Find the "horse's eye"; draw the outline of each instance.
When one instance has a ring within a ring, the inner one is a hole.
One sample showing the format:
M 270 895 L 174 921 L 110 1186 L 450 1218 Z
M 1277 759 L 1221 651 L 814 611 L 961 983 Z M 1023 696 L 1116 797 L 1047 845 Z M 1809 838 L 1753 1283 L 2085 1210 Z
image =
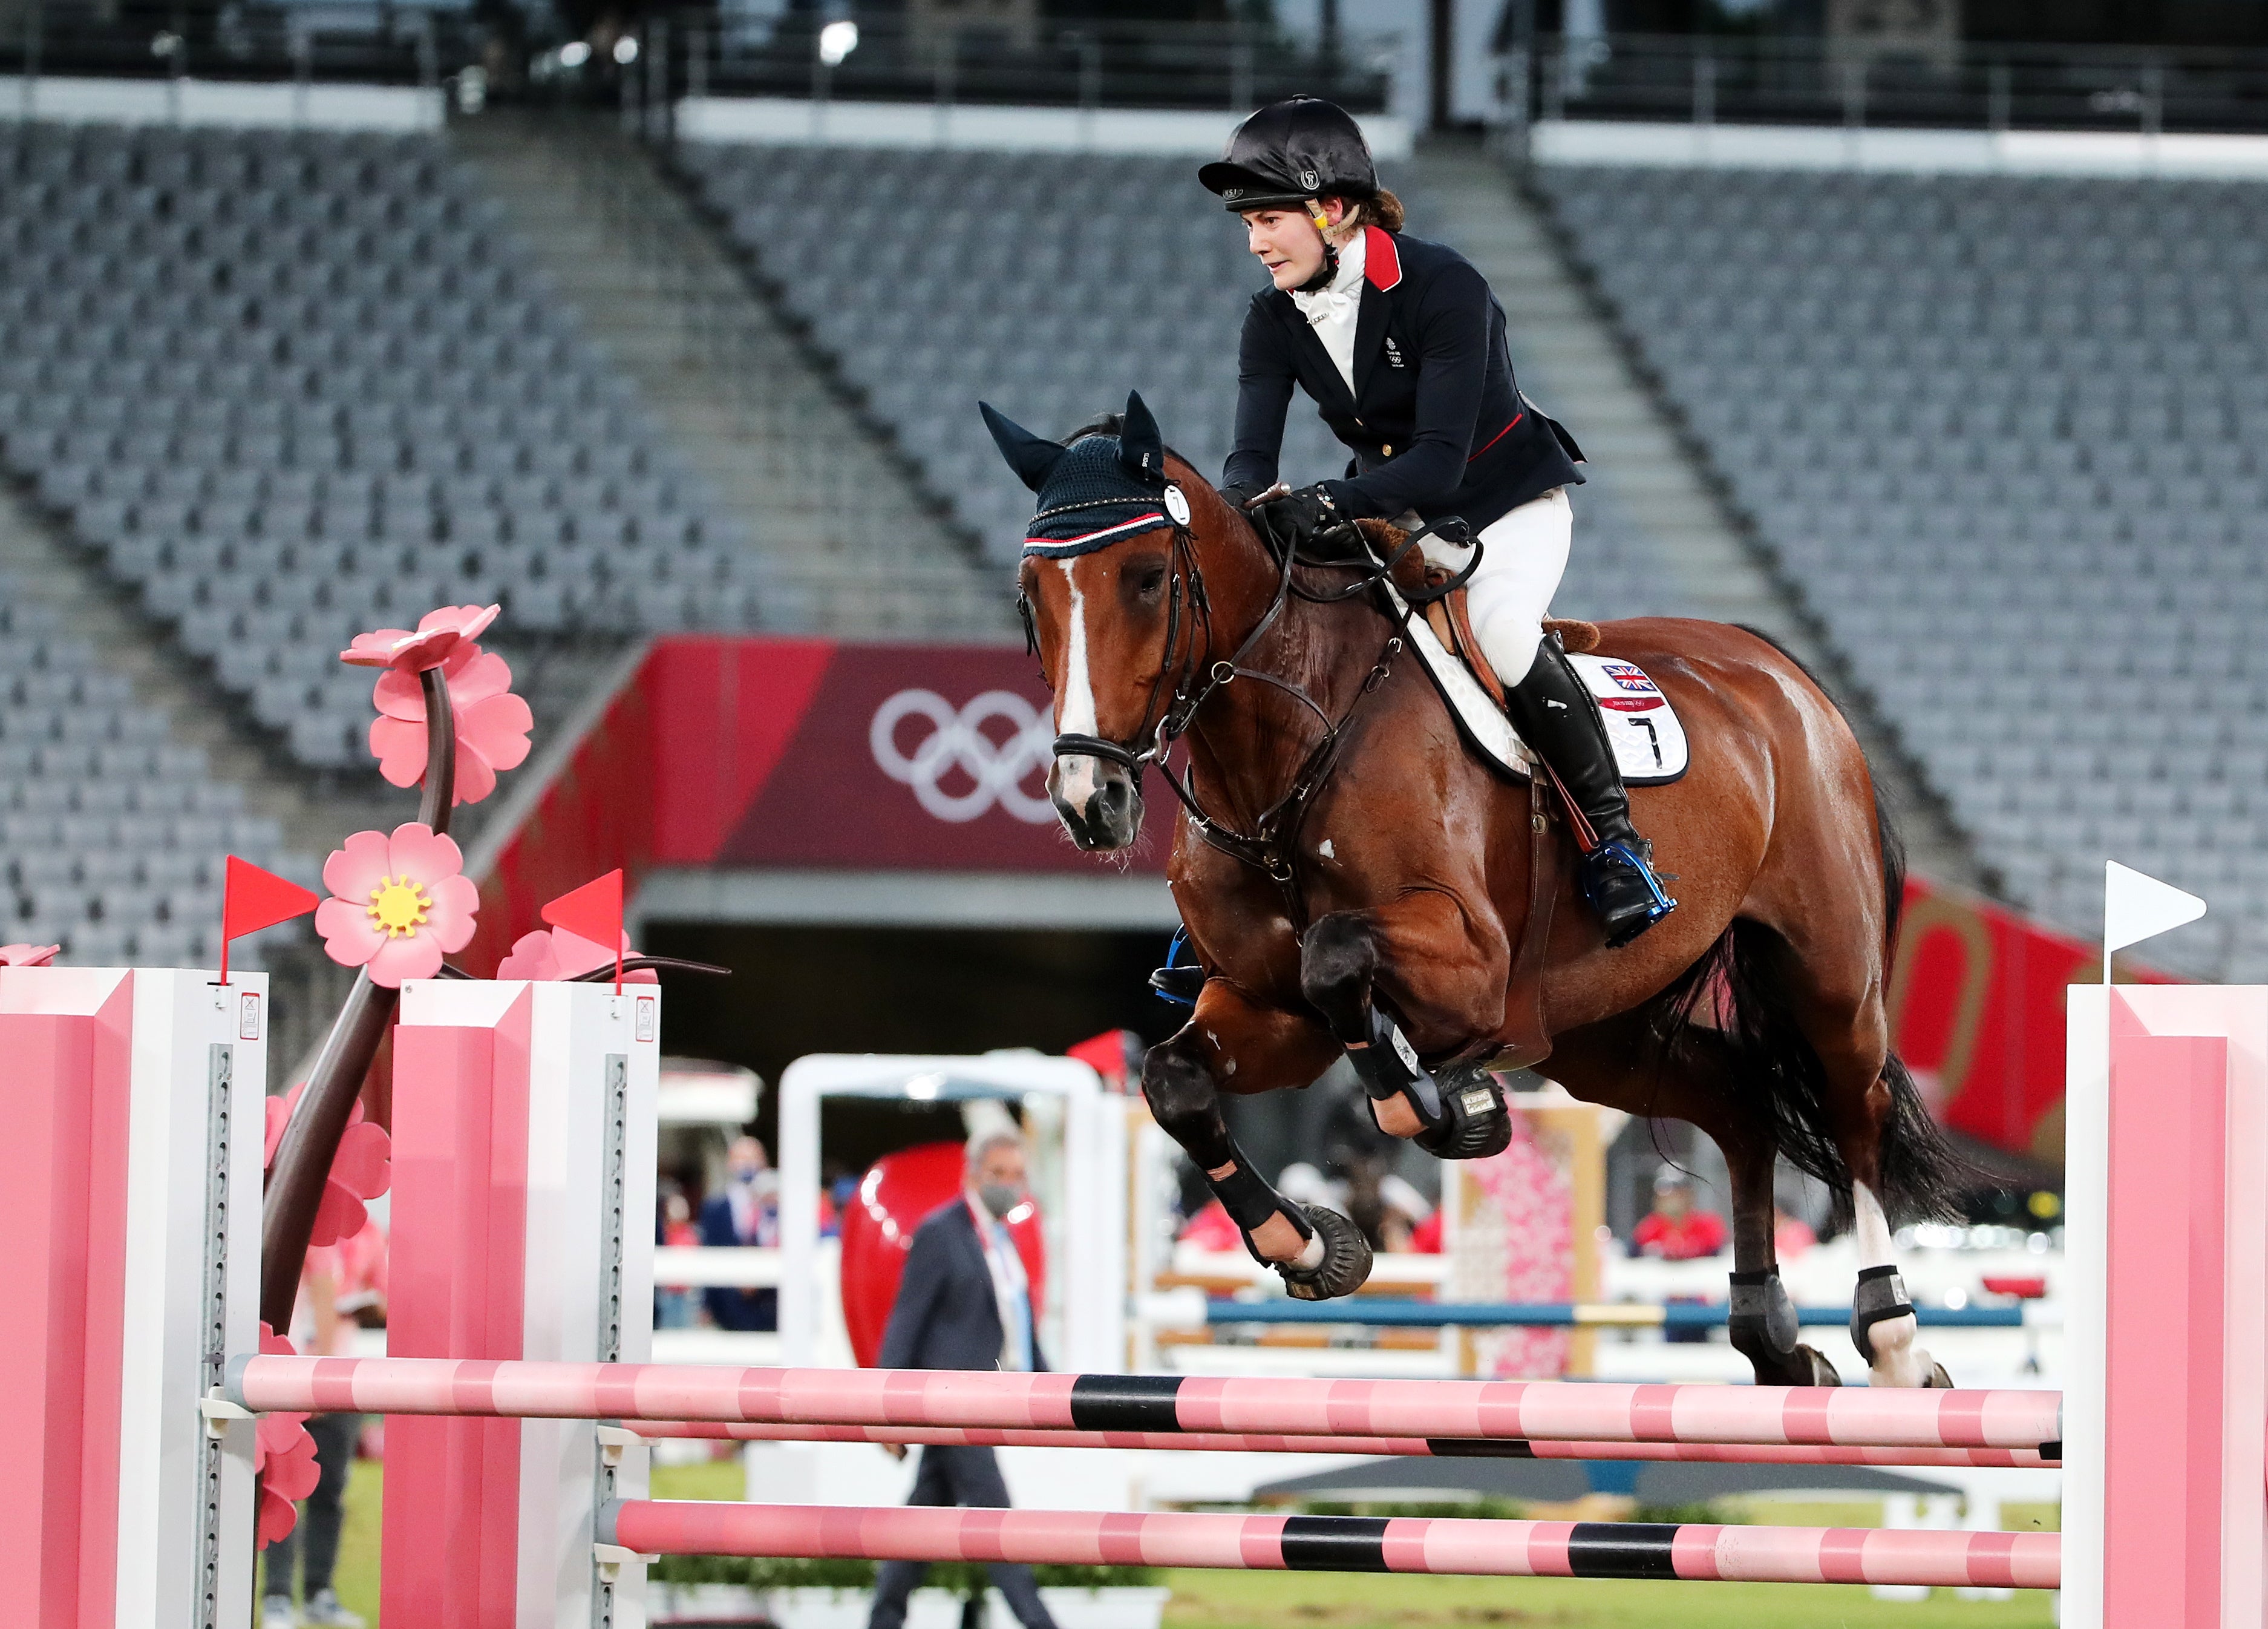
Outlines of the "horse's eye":
M 1163 591 L 1167 572 L 1163 564 L 1155 564 L 1144 569 L 1138 573 L 1135 579 L 1137 592 L 1144 601 L 1155 601 Z

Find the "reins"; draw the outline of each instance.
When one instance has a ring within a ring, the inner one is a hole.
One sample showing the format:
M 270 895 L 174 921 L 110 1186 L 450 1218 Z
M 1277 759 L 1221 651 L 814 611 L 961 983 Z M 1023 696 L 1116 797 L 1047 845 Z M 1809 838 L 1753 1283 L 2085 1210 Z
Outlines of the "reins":
M 1481 544 L 1466 535 L 1462 520 L 1450 516 L 1409 532 L 1391 557 L 1381 559 L 1366 549 L 1359 559 L 1307 556 L 1276 534 L 1263 511 L 1254 527 L 1279 568 L 1277 585 L 1265 610 L 1226 659 L 1213 660 L 1211 610 L 1189 527 L 1168 520 L 1174 535 L 1164 657 L 1134 741 L 1143 748 L 1084 733 L 1062 733 L 1053 742 L 1054 756 L 1093 756 L 1123 766 L 1137 778 L 1153 763 L 1209 845 L 1267 874 L 1284 894 L 1295 922 L 1305 916 L 1295 873 L 1296 843 L 1309 802 L 1334 770 L 1346 732 L 1368 697 L 1381 687 L 1407 642 L 1411 610 L 1445 597 L 1469 580 L 1481 558 Z M 1250 836 L 1236 830 L 1208 812 L 1196 792 L 1193 766 L 1177 773 L 1166 756 L 1213 696 L 1241 678 L 1268 686 L 1294 699 L 1321 724 L 1324 733 L 1303 758 L 1287 789 L 1255 818 Z M 1247 660 L 1280 620 L 1292 598 L 1322 606 L 1343 602 L 1370 593 L 1394 628 L 1354 697 L 1336 719 L 1304 687 Z M 1439 534 L 1471 549 L 1471 558 L 1444 583 L 1411 591 L 1392 591 L 1392 572 L 1426 536 Z M 1300 568 L 1354 571 L 1356 580 L 1326 593 L 1307 589 L 1296 581 Z M 1036 631 L 1028 601 L 1019 598 L 1029 651 L 1037 655 Z M 1181 637 L 1185 601 L 1189 627 L 1186 650 Z M 1158 704 L 1170 680 L 1171 695 L 1161 714 Z

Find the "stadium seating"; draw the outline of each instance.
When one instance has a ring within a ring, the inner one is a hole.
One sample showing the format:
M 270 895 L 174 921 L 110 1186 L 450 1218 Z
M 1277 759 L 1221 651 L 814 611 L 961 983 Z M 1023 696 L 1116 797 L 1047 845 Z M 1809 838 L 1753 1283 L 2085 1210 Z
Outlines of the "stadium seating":
M 220 912 L 219 855 L 232 851 L 271 868 L 304 873 L 307 867 L 280 854 L 282 837 L 275 821 L 244 813 L 240 788 L 210 778 L 202 750 L 171 744 L 163 716 L 135 704 L 124 676 L 105 669 L 88 644 L 60 635 L 48 616 L 0 578 L 0 942 L 62 943 L 79 962 L 180 964 L 207 961 L 216 953 Z
M 1537 179 L 1578 252 L 1767 543 L 2014 900 L 2074 929 L 2098 925 L 2106 852 L 2207 896 L 2223 923 L 2268 917 L 2268 881 L 2257 836 L 2268 801 L 2268 668 L 2253 634 L 2268 616 L 2268 190 L 2255 184 L 1543 167 Z M 2188 940 L 2187 970 L 2247 979 L 2268 976 L 2268 940 L 2225 932 Z
M 433 137 L 77 128 L 31 124 L 0 128 L 0 426 L 6 461 L 122 585 L 308 766 L 347 770 L 368 764 L 369 674 L 338 666 L 335 652 L 357 630 L 410 623 L 435 604 L 504 600 L 518 632 L 759 626 L 784 614 L 766 599 L 759 557 L 736 546 L 666 452 L 630 387 L 581 343 Z
M 1263 283 L 1236 222 L 1197 184 L 1188 158 L 686 144 L 680 159 L 700 196 L 886 427 L 997 561 L 1013 560 L 1032 509 L 1031 496 L 1004 466 L 974 407 L 982 397 L 1034 430 L 1060 434 L 1141 390 L 1170 443 L 1217 480 L 1233 439 L 1238 335 L 1251 291 Z M 1568 615 L 1621 615 L 1678 608 L 1646 540 L 1586 492 L 1577 495 L 1582 537 L 1557 608 Z M 1295 484 L 1341 474 L 1347 459 L 1304 396 L 1295 396 L 1286 429 L 1282 476 Z M 1421 217 L 1418 235 L 1452 236 L 1454 223 Z

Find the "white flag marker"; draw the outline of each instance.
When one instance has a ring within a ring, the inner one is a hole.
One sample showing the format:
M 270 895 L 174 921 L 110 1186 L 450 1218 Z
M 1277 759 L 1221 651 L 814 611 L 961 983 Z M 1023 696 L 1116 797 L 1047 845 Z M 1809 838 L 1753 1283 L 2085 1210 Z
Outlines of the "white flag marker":
M 2111 958 L 2113 952 L 2204 917 L 2207 910 L 2206 901 L 2138 871 L 2110 860 L 2106 865 L 2103 983 L 2111 983 Z

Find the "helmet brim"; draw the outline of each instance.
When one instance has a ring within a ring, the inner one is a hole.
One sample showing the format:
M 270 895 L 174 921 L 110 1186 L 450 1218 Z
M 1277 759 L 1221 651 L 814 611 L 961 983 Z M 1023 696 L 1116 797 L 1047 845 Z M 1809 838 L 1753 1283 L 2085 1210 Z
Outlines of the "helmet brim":
M 1226 208 L 1233 213 L 1264 208 L 1280 208 L 1305 203 L 1307 195 L 1289 188 L 1282 179 L 1266 176 L 1245 166 L 1220 159 L 1201 166 L 1197 178 L 1201 185 L 1222 198 Z

